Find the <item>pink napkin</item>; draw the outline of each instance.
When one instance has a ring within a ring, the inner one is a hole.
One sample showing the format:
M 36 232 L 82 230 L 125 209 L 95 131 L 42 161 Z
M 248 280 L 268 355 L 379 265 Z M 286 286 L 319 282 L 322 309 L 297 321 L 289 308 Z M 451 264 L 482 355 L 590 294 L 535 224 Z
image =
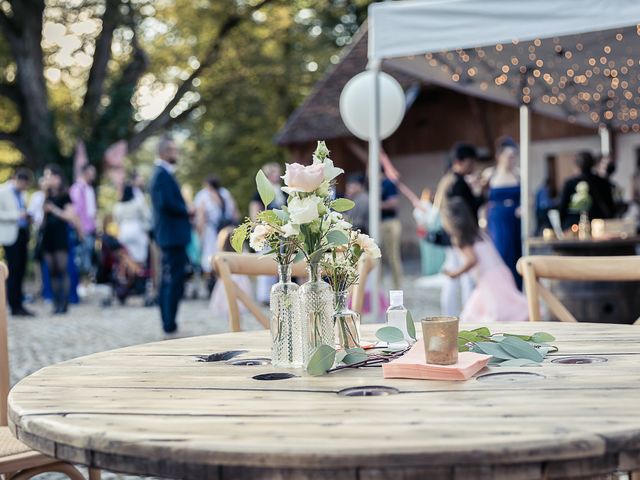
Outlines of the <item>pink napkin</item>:
M 486 366 L 492 356 L 471 352 L 459 352 L 458 363 L 450 365 L 439 365 L 427 364 L 425 358 L 424 346 L 422 341 L 418 341 L 405 355 L 382 366 L 384 378 L 430 379 L 433 380 L 466 380 Z

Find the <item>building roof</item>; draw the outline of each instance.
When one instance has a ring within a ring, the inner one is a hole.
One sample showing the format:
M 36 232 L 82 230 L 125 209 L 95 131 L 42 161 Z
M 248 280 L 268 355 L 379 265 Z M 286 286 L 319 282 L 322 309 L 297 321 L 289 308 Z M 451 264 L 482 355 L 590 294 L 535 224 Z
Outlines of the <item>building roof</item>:
M 314 87 L 313 91 L 289 118 L 287 122 L 275 137 L 275 143 L 281 146 L 314 141 L 318 138 L 329 139 L 348 137 L 352 135 L 342 121 L 339 109 L 339 101 L 340 95 L 346 83 L 354 76 L 366 69 L 367 61 L 367 31 L 365 23 L 355 36 L 351 45 L 343 50 L 342 57 L 338 63 L 330 68 L 325 75 Z M 382 69 L 398 80 L 405 90 L 411 85 L 421 82 L 415 77 L 387 68 Z

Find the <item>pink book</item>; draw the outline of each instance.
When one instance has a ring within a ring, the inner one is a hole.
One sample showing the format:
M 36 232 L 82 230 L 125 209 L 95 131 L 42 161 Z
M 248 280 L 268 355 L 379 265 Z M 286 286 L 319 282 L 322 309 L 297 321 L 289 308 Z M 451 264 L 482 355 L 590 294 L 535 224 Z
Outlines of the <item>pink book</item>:
M 450 365 L 435 365 L 426 363 L 425 356 L 424 346 L 422 341 L 418 341 L 411 349 L 411 350 L 401 357 L 383 365 L 383 374 L 384 378 L 397 378 L 435 380 L 466 380 L 485 367 L 490 359 L 490 355 L 481 354 L 472 352 L 459 352 L 458 363 Z

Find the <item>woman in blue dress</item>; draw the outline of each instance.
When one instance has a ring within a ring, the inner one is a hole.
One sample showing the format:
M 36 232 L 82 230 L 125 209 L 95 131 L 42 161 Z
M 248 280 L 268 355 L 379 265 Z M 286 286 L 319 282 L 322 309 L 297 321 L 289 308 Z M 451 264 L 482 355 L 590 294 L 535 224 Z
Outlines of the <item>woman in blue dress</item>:
M 489 234 L 502 258 L 512 273 L 519 289 L 522 289 L 522 277 L 516 272 L 516 264 L 522 253 L 522 246 L 520 212 L 520 181 L 518 165 L 518 145 L 510 138 L 500 138 L 496 146 L 496 166 L 486 171 L 485 174 L 488 181 L 487 225 Z

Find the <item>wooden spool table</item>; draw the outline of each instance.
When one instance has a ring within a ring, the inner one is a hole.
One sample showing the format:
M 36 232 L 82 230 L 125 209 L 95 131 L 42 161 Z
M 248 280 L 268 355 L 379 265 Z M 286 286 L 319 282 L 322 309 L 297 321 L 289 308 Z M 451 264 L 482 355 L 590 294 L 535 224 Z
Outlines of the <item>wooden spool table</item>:
M 21 381 L 10 393 L 10 421 L 13 432 L 28 446 L 59 459 L 116 471 L 186 479 L 413 479 L 498 479 L 587 478 L 608 472 L 640 469 L 640 327 L 621 325 L 530 323 L 495 325 L 494 330 L 530 334 L 542 329 L 556 335 L 559 352 L 546 359 L 543 366 L 518 368 L 494 367 L 465 382 L 384 380 L 380 368 L 350 369 L 321 377 L 309 377 L 296 370 L 293 378 L 269 381 L 251 377 L 281 371 L 269 365 L 235 365 L 226 361 L 204 363 L 196 361 L 196 356 L 231 350 L 247 350 L 230 362 L 270 356 L 267 331 L 196 337 L 143 345 L 96 354 L 45 368 Z M 383 386 L 399 393 L 385 396 L 344 396 L 337 394 L 350 387 Z M 365 337 L 371 338 L 377 326 L 365 326 Z

